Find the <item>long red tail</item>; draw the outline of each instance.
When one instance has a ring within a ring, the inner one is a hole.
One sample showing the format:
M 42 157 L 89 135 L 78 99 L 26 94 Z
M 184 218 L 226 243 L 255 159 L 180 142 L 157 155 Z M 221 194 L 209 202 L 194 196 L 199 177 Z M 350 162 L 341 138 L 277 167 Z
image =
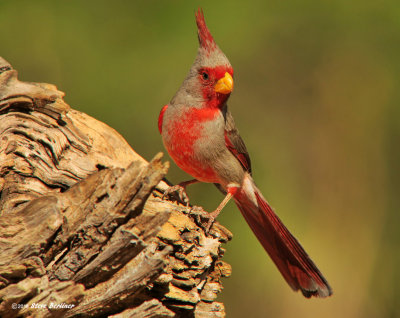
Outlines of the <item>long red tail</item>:
M 320 297 L 326 297 L 332 294 L 331 287 L 297 240 L 289 231 L 274 212 L 255 185 L 252 180 L 248 180 L 247 185 L 247 189 L 243 189 L 235 195 L 235 201 L 243 216 L 262 245 L 272 259 L 287 282 L 295 291 L 300 289 L 305 297 L 310 298 L 311 296 Z

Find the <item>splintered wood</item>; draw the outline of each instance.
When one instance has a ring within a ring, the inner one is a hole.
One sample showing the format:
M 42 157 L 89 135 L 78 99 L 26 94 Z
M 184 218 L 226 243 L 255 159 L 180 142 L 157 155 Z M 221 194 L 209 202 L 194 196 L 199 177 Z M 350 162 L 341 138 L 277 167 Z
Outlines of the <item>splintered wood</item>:
M 221 278 L 230 276 L 231 267 L 221 260 L 225 250 L 220 246 L 231 239 L 232 234 L 216 222 L 209 235 L 205 234 L 196 216 L 189 213 L 189 209 L 180 203 L 162 200 L 161 195 L 168 186 L 163 180 L 168 170 L 168 164 L 161 161 L 162 154 L 157 154 L 150 163 L 141 158 L 115 130 L 85 114 L 72 109 L 63 100 L 64 95 L 54 85 L 22 82 L 17 79 L 17 73 L 8 62 L 0 58 L 0 283 L 0 317 L 135 317 L 225 317 L 224 305 L 216 301 L 217 294 L 222 290 Z

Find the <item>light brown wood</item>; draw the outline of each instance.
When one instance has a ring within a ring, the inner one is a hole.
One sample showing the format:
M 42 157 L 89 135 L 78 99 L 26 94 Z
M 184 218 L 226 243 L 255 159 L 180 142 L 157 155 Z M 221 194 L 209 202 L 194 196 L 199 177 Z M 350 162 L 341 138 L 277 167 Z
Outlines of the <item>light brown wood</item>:
M 162 193 L 169 186 L 163 181 L 168 169 L 168 163 L 161 162 L 162 154 L 157 154 L 151 162 L 145 162 L 115 130 L 87 115 L 71 108 L 63 100 L 64 95 L 54 85 L 22 82 L 17 79 L 17 73 L 7 61 L 0 59 L 0 317 L 87 317 L 111 315 L 118 317 L 224 317 L 224 305 L 216 301 L 217 294 L 222 290 L 221 278 L 230 276 L 230 266 L 221 260 L 224 250 L 220 245 L 231 239 L 232 234 L 216 222 L 207 236 L 198 220 L 183 203 L 161 200 Z

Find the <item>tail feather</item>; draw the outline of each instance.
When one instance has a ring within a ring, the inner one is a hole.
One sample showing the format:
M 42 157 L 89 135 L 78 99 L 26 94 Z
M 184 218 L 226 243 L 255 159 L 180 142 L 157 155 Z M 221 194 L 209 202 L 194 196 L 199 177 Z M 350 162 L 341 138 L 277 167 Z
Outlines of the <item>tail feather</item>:
M 308 298 L 312 296 L 321 297 L 326 297 L 332 294 L 331 287 L 297 240 L 289 231 L 274 212 L 252 181 L 250 188 L 245 191 L 239 191 L 235 197 L 235 201 L 242 214 L 258 239 L 272 259 L 285 279 L 292 289 L 296 291 L 300 289 L 304 296 Z

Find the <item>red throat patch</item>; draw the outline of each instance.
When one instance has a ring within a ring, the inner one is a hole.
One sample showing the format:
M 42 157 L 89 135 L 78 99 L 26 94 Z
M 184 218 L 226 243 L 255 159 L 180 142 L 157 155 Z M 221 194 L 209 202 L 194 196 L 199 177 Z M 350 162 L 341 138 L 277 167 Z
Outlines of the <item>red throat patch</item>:
M 196 22 L 198 29 L 198 33 L 199 43 L 201 47 L 209 51 L 213 50 L 216 46 L 216 44 L 205 22 L 203 11 L 200 7 L 195 15 L 196 17 Z

